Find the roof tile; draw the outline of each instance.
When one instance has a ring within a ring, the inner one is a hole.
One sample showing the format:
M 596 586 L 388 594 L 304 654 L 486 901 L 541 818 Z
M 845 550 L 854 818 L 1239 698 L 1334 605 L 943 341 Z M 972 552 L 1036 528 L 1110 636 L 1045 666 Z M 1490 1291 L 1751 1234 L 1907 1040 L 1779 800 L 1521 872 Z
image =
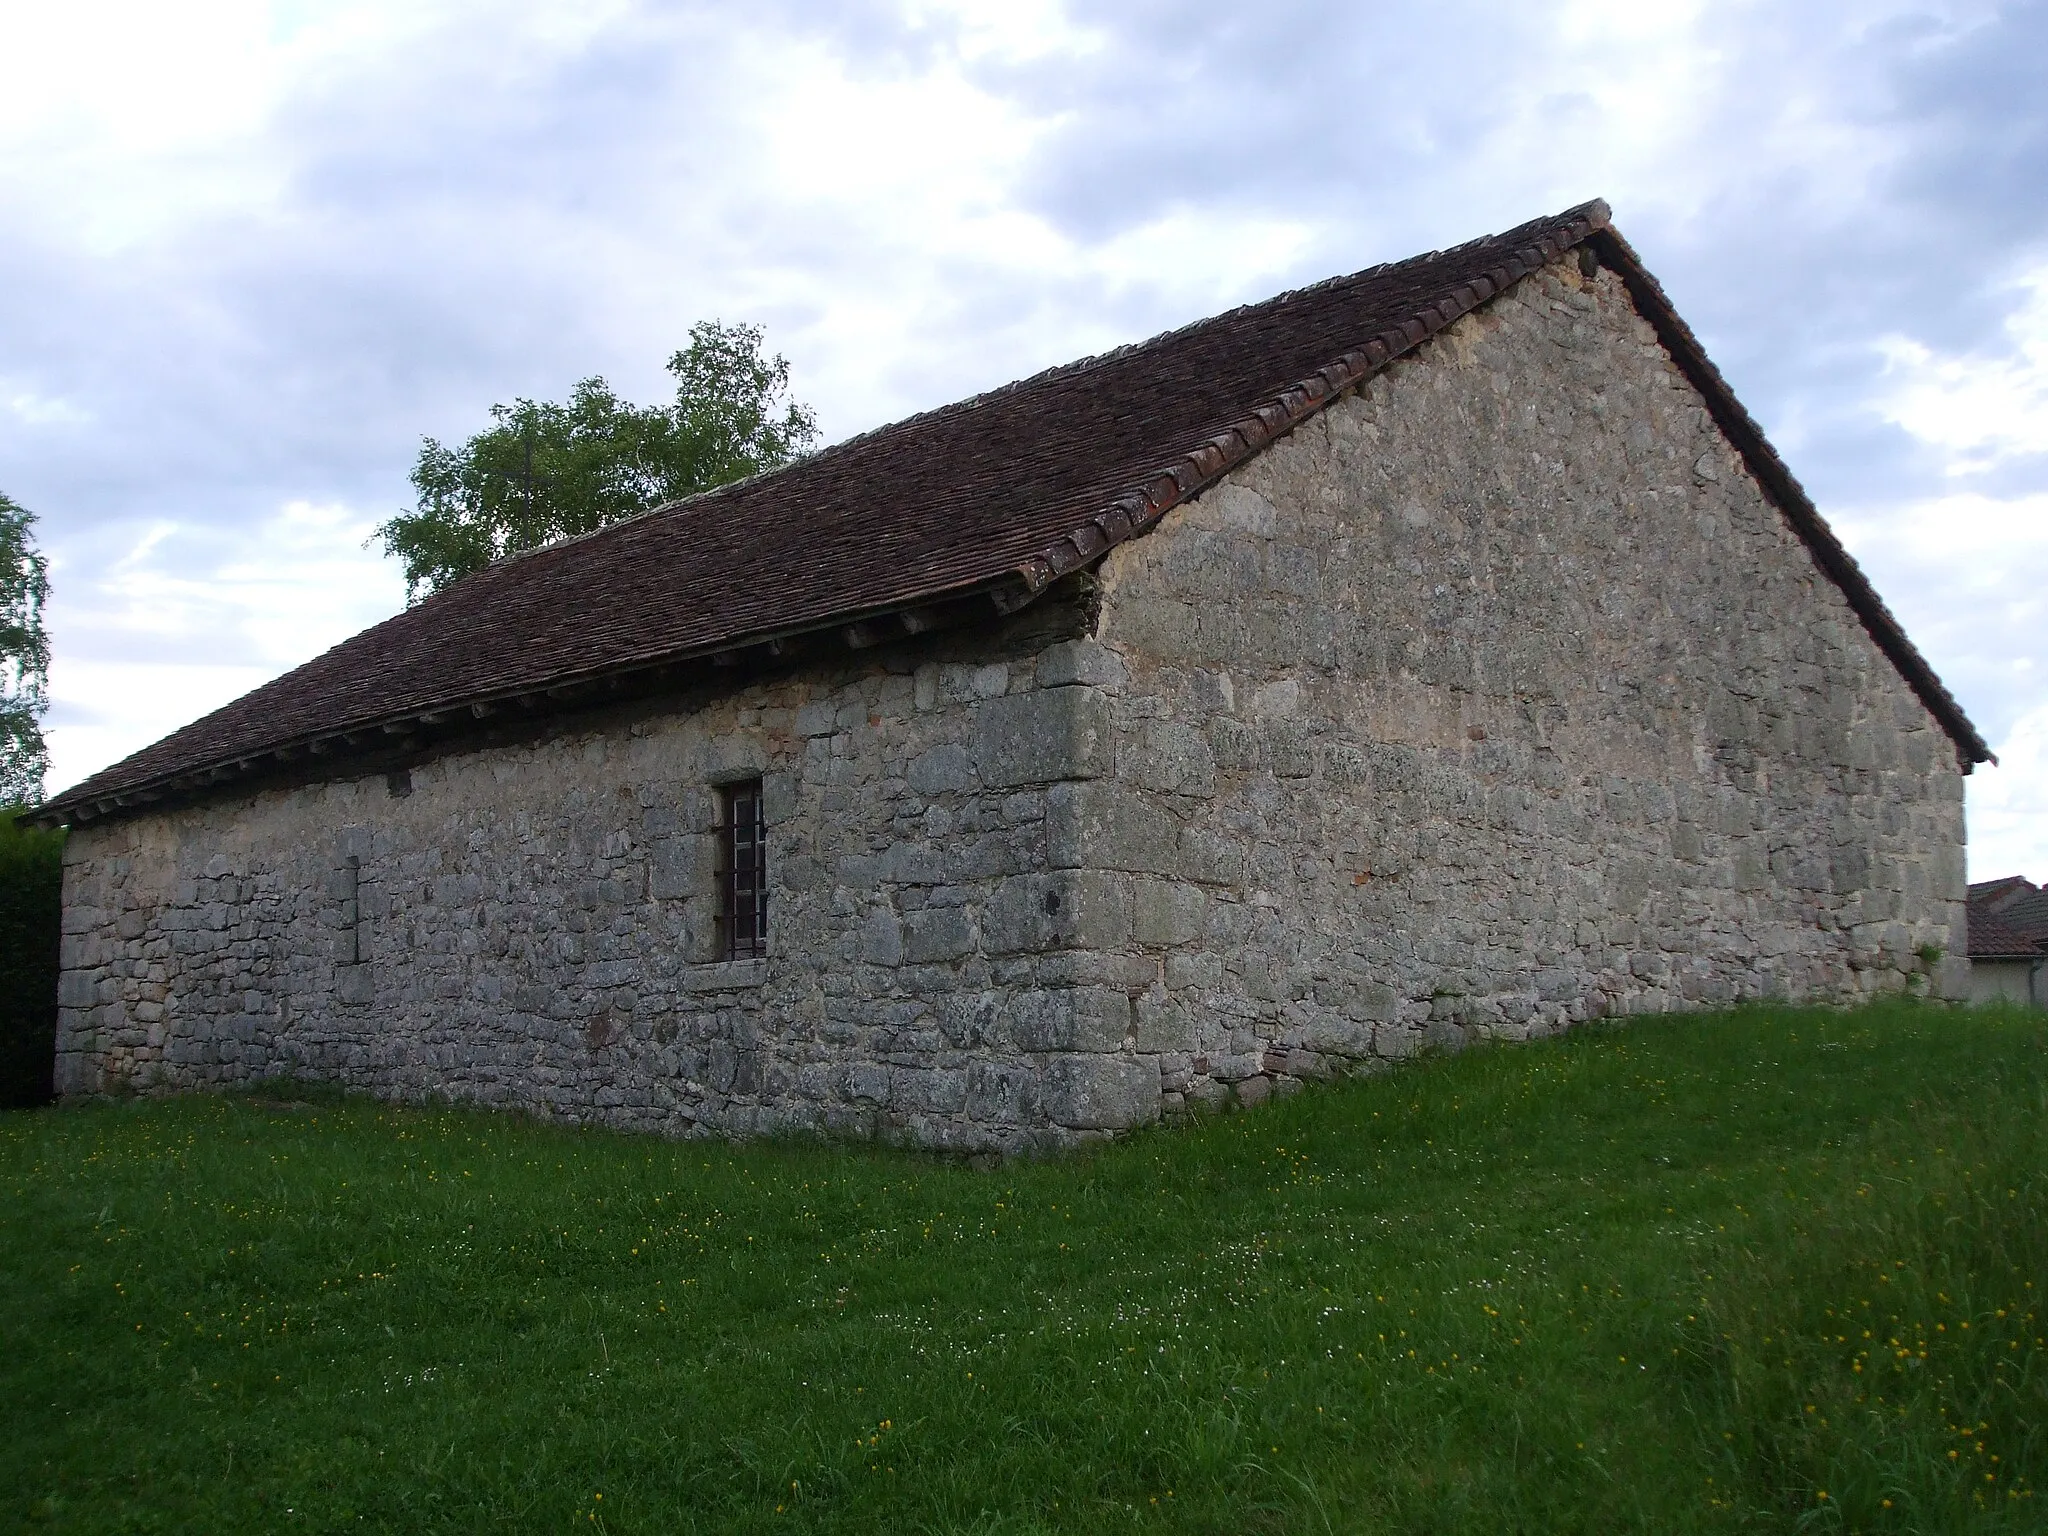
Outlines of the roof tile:
M 2042 944 L 2010 924 L 1999 914 L 1995 914 L 1976 904 L 1972 904 L 1966 909 L 1967 953 L 1971 959 L 2029 959 L 2043 957 Z

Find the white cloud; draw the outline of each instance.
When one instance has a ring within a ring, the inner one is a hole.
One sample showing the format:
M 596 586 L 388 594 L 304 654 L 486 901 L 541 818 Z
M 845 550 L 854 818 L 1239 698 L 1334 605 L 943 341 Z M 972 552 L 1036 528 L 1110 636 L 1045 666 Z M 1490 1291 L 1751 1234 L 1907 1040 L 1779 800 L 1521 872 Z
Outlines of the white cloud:
M 1924 567 L 1947 566 L 1961 579 L 1999 585 L 2021 584 L 2038 588 L 2040 583 L 2025 580 L 2025 561 L 2048 559 L 2048 491 L 2038 493 L 2001 498 L 1977 491 L 1840 514 L 1837 528 L 1859 553 L 1872 546 L 1887 545 L 1887 553 Z
M 267 36 L 263 6 L 252 2 L 162 6 L 148 5 L 9 6 L 0 25 L 0 186 L 17 206 L 64 219 L 70 243 L 101 253 L 119 250 L 222 202 L 241 203 L 272 180 L 263 156 L 247 152 L 277 96 L 277 49 Z
M 45 787 L 55 794 L 256 688 L 277 673 L 268 666 L 155 663 L 138 656 L 124 661 L 84 661 L 60 655 L 53 667 L 52 684 L 56 697 L 47 731 L 52 766 Z
M 61 398 L 46 396 L 26 387 L 13 385 L 4 378 L 0 378 L 0 410 L 13 417 L 21 427 L 29 429 L 83 426 L 91 421 L 90 413 L 75 402 Z
M 101 574 L 61 564 L 53 571 L 50 789 L 62 789 L 131 754 L 396 611 L 403 603 L 403 583 L 394 565 L 363 547 L 377 521 L 345 507 L 296 502 L 280 508 L 246 539 L 161 521 L 129 533 L 124 551 L 104 563 Z
M 2009 347 L 2002 355 L 1943 355 L 1905 335 L 1893 334 L 1879 340 L 1888 387 L 1877 405 L 1882 416 L 1918 438 L 1951 454 L 1946 471 L 1952 476 L 1978 473 L 2019 455 L 2048 454 L 2048 265 L 2031 272 L 2015 289 L 2024 296 L 2004 322 Z
M 278 128 L 292 110 L 340 84 L 355 89 L 404 62 L 427 56 L 514 90 L 542 63 L 570 55 L 632 8 L 622 0 L 507 8 L 481 0 L 210 0 L 98 0 L 92 5 L 10 5 L 0 11 L 0 192 L 20 210 L 60 221 L 70 246 L 96 256 L 116 256 L 213 219 L 276 210 L 292 197 L 297 147 Z
M 1969 867 L 1972 881 L 2022 874 L 2038 881 L 2048 878 L 2048 704 L 2025 713 L 1998 747 L 1999 766 L 1980 766 L 1968 783 Z
M 905 0 L 900 14 L 904 25 L 913 32 L 947 25 L 955 31 L 960 57 L 973 63 L 988 60 L 1021 64 L 1057 55 L 1083 55 L 1101 50 L 1105 42 L 1101 32 L 1076 24 L 1060 0 Z
M 1839 515 L 1834 520 L 1838 532 L 1900 617 L 1910 635 L 1987 736 L 1995 740 L 2030 710 L 2048 706 L 2048 492 L 2002 498 L 1979 493 L 1961 493 Z M 2007 764 L 1999 776 L 2007 782 L 2035 771 L 2032 766 Z

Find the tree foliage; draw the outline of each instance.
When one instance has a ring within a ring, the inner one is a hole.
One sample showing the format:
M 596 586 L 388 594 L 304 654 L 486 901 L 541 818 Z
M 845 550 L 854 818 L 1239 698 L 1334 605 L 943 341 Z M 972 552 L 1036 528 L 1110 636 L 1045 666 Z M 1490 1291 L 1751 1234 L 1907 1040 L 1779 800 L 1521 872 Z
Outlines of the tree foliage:
M 35 515 L 0 492 L 0 806 L 33 804 L 40 801 L 49 760 L 41 723 L 47 708 L 47 679 L 50 651 L 43 618 L 48 596 L 48 567 L 33 538 Z
M 42 831 L 22 824 L 15 810 L 0 810 L 0 1109 L 47 1102 L 52 1090 L 60 951 L 63 830 Z
M 676 380 L 676 398 L 666 406 L 640 407 L 619 398 L 601 376 L 579 381 L 566 403 L 527 401 L 492 406 L 493 425 L 456 448 L 426 438 L 411 474 L 418 505 L 379 527 L 386 553 L 403 561 L 411 600 L 438 590 L 512 552 L 591 531 L 676 499 L 780 466 L 809 448 L 818 436 L 813 412 L 788 398 L 788 365 L 782 356 L 763 357 L 760 328 L 708 321 L 692 327 L 689 347 L 674 354 L 666 365 Z

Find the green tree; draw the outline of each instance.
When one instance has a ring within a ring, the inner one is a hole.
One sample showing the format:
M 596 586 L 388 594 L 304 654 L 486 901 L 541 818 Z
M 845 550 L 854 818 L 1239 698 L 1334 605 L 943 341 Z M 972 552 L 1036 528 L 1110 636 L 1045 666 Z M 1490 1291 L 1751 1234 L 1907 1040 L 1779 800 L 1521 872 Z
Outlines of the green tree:
M 41 800 L 49 760 L 41 723 L 47 708 L 47 679 L 50 651 L 43 618 L 48 596 L 47 563 L 33 542 L 34 514 L 0 492 L 0 806 L 30 805 Z
M 456 448 L 426 438 L 411 474 L 418 504 L 378 528 L 386 553 L 403 561 L 410 601 L 438 590 L 512 552 L 588 532 L 679 498 L 780 466 L 812 447 L 818 433 L 811 409 L 788 399 L 788 365 L 782 356 L 763 357 L 760 328 L 709 321 L 692 327 L 689 345 L 667 363 L 678 384 L 672 404 L 642 408 L 619 398 L 601 376 L 579 381 L 566 404 L 526 400 L 490 408 L 494 424 Z
M 46 831 L 22 825 L 16 809 L 0 809 L 0 1109 L 39 1104 L 51 1098 L 60 955 L 63 830 Z

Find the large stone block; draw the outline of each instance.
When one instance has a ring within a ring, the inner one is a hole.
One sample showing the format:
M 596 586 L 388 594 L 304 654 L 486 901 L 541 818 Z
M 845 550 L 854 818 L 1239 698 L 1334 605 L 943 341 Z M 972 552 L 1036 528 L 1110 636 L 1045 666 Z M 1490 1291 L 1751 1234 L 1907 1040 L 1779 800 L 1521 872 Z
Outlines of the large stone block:
M 53 1074 L 53 1091 L 63 1098 L 98 1092 L 100 1078 L 99 1063 L 103 1059 L 85 1049 L 58 1051 Z
M 1115 949 L 1127 942 L 1131 930 L 1129 885 L 1125 877 L 1104 871 L 1070 870 L 1013 877 L 1002 881 L 984 908 L 981 923 L 983 952 L 992 955 L 1030 953 L 1059 948 Z
M 908 1068 L 897 1068 L 891 1101 L 905 1109 L 916 1112 L 951 1115 L 960 1113 L 966 1106 L 968 1072 L 957 1069 L 932 1070 Z
M 1099 868 L 1148 873 L 1176 873 L 1181 826 L 1174 814 L 1148 795 L 1113 780 L 1057 785 L 1047 796 L 1046 823 L 1049 863 L 1056 868 Z
M 1234 478 L 1203 493 L 1196 504 L 1197 515 L 1219 527 L 1263 539 L 1275 538 L 1280 528 L 1280 511 L 1272 500 L 1240 479 Z
M 925 909 L 907 914 L 903 921 L 902 957 L 905 963 L 915 965 L 939 963 L 964 957 L 975 949 L 977 941 L 976 930 L 965 911 L 957 906 Z
M 1151 721 L 1141 726 L 1124 752 L 1121 776 L 1139 788 L 1203 798 L 1216 793 L 1217 762 L 1208 740 L 1196 727 L 1177 721 Z
M 1207 898 L 1201 888 L 1179 882 L 1140 878 L 1134 883 L 1135 905 L 1135 937 L 1140 944 L 1152 947 L 1167 947 L 1191 942 L 1201 934 Z
M 1111 771 L 1112 731 L 1108 700 L 1094 688 L 1076 686 L 1043 689 L 987 700 L 976 707 L 971 751 L 980 780 L 992 788 L 1099 778 Z
M 1018 1050 L 1033 1052 L 1070 1050 L 1113 1051 L 1122 1048 L 1130 1029 L 1130 1003 L 1126 994 L 1103 986 L 1081 986 L 1044 991 L 1023 991 L 1010 999 L 1011 1041 Z
M 1160 1117 L 1161 1085 L 1156 1060 L 1117 1056 L 1059 1056 L 1047 1065 L 1043 1091 L 1045 1112 L 1054 1123 L 1076 1129 L 1121 1130 L 1149 1123 Z
M 1188 1008 L 1167 993 L 1164 987 L 1156 986 L 1136 1000 L 1133 1006 L 1135 1047 L 1138 1051 L 1149 1054 L 1193 1051 L 1198 1045 L 1197 1032 Z
M 1026 875 L 1005 880 L 999 885 L 983 909 L 981 917 L 982 948 L 986 954 L 1000 956 L 1044 950 L 1058 943 L 1060 895 L 1057 878 L 1050 875 Z
M 1250 723 L 1225 717 L 1212 719 L 1208 727 L 1213 761 L 1222 769 L 1233 772 L 1249 772 L 1257 769 L 1260 763 L 1260 739 L 1257 727 Z
M 1041 690 L 1079 683 L 1095 687 L 1115 687 L 1129 680 L 1128 669 L 1120 655 L 1092 639 L 1079 639 L 1055 644 L 1040 654 L 1036 668 L 1036 680 Z
M 1129 877 L 1111 871 L 1096 869 L 1079 869 L 1060 874 L 1054 894 L 1059 899 L 1060 941 L 1068 948 L 1092 950 L 1120 950 L 1128 944 L 1132 929 L 1132 895 Z
M 976 1049 L 1007 1044 L 1008 1030 L 1005 995 L 996 990 L 950 992 L 937 1000 L 936 1011 L 943 1037 L 950 1046 L 961 1049 Z
M 896 914 L 885 908 L 878 908 L 870 913 L 861 928 L 859 938 L 859 958 L 870 964 L 888 967 L 900 965 L 904 958 L 904 949 L 902 925 Z
M 666 838 L 654 844 L 649 851 L 649 894 L 656 900 L 680 900 L 709 893 L 716 884 L 717 840 L 711 836 L 694 835 Z
M 1040 1073 L 1027 1066 L 978 1061 L 967 1069 L 965 1107 L 969 1119 L 987 1125 L 1025 1125 L 1038 1117 L 1040 1109 Z

